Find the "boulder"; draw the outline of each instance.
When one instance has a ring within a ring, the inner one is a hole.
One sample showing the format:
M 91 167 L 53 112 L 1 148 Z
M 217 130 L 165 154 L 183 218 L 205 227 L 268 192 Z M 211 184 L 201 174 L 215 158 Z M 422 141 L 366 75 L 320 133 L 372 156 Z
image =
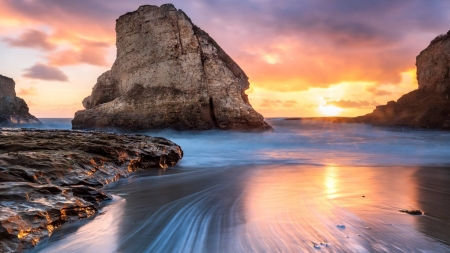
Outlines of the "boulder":
M 13 79 L 0 75 L 0 126 L 17 126 L 26 125 L 41 124 L 41 122 L 35 117 L 29 113 L 29 109 L 26 103 L 22 98 L 16 97 L 15 88 L 15 83 Z
M 128 130 L 171 128 L 181 130 L 230 129 L 237 130 L 267 130 L 271 129 L 262 116 L 252 108 L 245 93 L 249 86 L 248 77 L 244 72 L 206 32 L 197 27 L 183 11 L 176 9 L 171 3 L 160 6 L 144 5 L 134 11 L 121 16 L 116 23 L 116 34 L 117 57 L 111 69 L 100 76 L 92 90 L 92 94 L 83 100 L 84 110 L 76 112 L 72 125 L 74 129 L 103 129 L 112 128 Z

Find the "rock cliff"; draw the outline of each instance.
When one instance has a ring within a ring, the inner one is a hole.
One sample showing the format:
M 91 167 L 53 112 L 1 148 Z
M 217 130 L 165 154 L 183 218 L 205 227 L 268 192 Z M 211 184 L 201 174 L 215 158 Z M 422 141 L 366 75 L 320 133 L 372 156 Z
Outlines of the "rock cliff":
M 40 124 L 40 121 L 35 117 L 29 113 L 29 109 L 26 103 L 22 98 L 16 97 L 15 88 L 15 83 L 13 79 L 0 75 L 0 126 L 14 126 L 19 125 Z
M 100 189 L 104 185 L 115 181 L 139 169 L 164 169 L 174 165 L 182 158 L 183 153 L 180 147 L 167 139 L 133 135 L 121 135 L 93 132 L 45 130 L 34 130 L 0 129 L 0 252 L 20 252 L 37 244 L 40 240 L 49 235 L 58 227 L 65 223 L 76 221 L 90 217 L 97 213 L 97 208 L 100 202 L 111 198 Z
M 450 102 L 449 98 L 450 94 L 450 31 L 446 34 L 440 35 L 431 42 L 429 46 L 416 57 L 418 89 L 404 95 L 396 101 L 390 101 L 385 105 L 379 106 L 371 113 L 354 119 L 360 122 L 369 123 L 378 125 L 399 126 L 409 126 L 416 127 L 445 129 L 450 130 Z
M 90 96 L 83 100 L 84 110 L 76 112 L 74 120 L 72 121 L 73 129 L 94 129 L 115 128 L 131 130 L 146 129 L 169 128 L 184 130 L 228 129 L 243 130 L 266 130 L 271 128 L 264 120 L 263 116 L 256 112 L 249 103 L 245 90 L 249 88 L 248 78 L 244 72 L 208 34 L 193 24 L 187 15 L 170 4 L 159 6 L 143 5 L 135 11 L 122 16 L 116 21 L 117 45 L 117 57 L 111 69 L 99 77 Z

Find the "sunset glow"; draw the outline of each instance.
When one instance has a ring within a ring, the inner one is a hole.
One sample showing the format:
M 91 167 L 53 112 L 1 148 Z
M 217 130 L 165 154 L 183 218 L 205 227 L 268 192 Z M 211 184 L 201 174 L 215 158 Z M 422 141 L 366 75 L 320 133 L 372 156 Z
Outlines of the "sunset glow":
M 326 106 L 319 106 L 319 108 L 318 108 L 322 115 L 327 116 L 338 116 L 343 109 L 332 105 L 328 105 Z
M 370 8 L 358 8 L 350 3 L 344 15 L 337 15 L 333 10 L 333 4 L 327 3 L 328 8 L 322 8 L 323 3 L 317 2 L 307 5 L 291 0 L 275 5 L 265 1 L 248 1 L 228 3 L 197 0 L 187 2 L 175 0 L 173 4 L 187 13 L 204 30 L 208 32 L 248 75 L 251 86 L 247 92 L 253 107 L 266 117 L 356 116 L 371 112 L 375 106 L 393 100 L 417 87 L 415 76 L 415 56 L 438 34 L 446 32 L 448 28 L 443 25 L 448 18 L 446 4 L 428 5 L 424 2 L 416 3 L 376 3 L 376 8 L 383 12 L 383 20 Z M 78 1 L 68 2 L 54 1 L 50 4 L 45 1 L 6 0 L 2 2 L 0 13 L 0 50 L 5 63 L 0 66 L 0 74 L 14 78 L 18 90 L 30 106 L 31 113 L 39 117 L 73 117 L 75 111 L 82 109 L 81 100 L 90 94 L 98 76 L 110 68 L 115 58 L 115 19 L 126 12 L 135 10 L 142 4 L 162 5 L 164 1 L 145 1 L 135 0 L 113 4 L 109 1 Z M 417 10 L 428 13 L 437 19 L 422 19 Z M 42 69 L 49 70 L 52 76 L 42 76 Z M 276 24 L 269 20 L 277 20 Z

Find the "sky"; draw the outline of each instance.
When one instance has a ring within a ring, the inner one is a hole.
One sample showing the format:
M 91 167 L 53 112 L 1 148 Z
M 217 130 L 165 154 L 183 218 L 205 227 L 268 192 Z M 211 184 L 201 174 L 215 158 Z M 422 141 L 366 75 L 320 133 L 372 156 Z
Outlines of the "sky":
M 371 112 L 376 106 L 398 98 L 402 95 L 417 88 L 415 58 L 438 35 L 450 30 L 450 1 L 434 0 L 221 0 L 172 0 L 175 7 L 184 11 L 195 24 L 210 34 L 227 53 L 237 62 L 250 78 L 250 88 L 247 92 L 252 106 L 266 117 L 358 116 Z M 25 99 L 32 114 L 40 118 L 72 118 L 76 111 L 83 109 L 81 101 L 90 94 L 98 76 L 110 68 L 115 59 L 115 21 L 120 15 L 136 10 L 141 4 L 160 5 L 169 2 L 156 0 L 0 0 L 0 74 L 15 79 L 17 95 Z

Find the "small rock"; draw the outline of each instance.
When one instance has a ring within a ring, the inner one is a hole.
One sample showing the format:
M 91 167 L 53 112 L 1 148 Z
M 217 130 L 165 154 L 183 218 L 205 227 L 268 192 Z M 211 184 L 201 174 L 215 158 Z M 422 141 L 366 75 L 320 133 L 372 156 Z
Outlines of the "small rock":
M 423 212 L 420 210 L 412 210 L 402 209 L 398 211 L 412 215 L 423 215 Z
M 343 224 L 339 224 L 335 226 L 338 226 L 336 227 L 343 229 L 347 227 Z

